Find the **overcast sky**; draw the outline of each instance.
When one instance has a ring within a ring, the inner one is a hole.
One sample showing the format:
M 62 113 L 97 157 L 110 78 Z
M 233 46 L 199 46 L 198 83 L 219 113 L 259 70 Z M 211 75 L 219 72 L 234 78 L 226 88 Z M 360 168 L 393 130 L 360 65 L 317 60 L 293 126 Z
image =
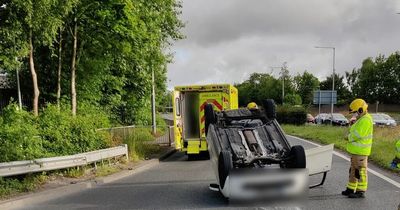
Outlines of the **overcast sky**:
M 176 42 L 172 50 L 175 54 L 174 62 L 168 66 L 168 85 L 170 89 L 177 85 L 219 83 L 232 83 L 245 81 L 252 72 L 272 73 L 270 67 L 281 66 L 286 60 L 291 76 L 306 70 L 312 73 L 322 80 L 332 73 L 332 50 L 314 48 L 314 46 L 331 46 L 336 47 L 336 71 L 341 74 L 352 69 L 360 66 L 363 59 L 367 57 L 375 57 L 379 54 L 387 55 L 396 51 L 400 50 L 400 15 L 395 13 L 400 12 L 400 0 L 263 0 L 183 0 L 183 14 L 180 18 L 187 24 L 183 31 L 187 38 Z M 279 69 L 274 69 L 273 75 L 278 76 Z

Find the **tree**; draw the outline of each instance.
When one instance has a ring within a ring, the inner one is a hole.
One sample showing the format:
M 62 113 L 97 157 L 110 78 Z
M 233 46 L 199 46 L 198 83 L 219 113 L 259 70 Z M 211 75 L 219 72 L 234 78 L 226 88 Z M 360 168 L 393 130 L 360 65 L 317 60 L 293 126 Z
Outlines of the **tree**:
M 58 30 L 62 24 L 62 18 L 72 9 L 73 1 L 68 1 L 56 0 L 52 1 L 42 0 L 9 0 L 2 3 L 1 16 L 1 24 L 0 34 L 4 37 L 8 37 L 0 44 L 2 45 L 1 50 L 10 51 L 3 56 L 2 62 L 7 63 L 16 57 L 20 57 L 19 61 L 28 56 L 29 63 L 29 67 L 32 80 L 33 92 L 33 112 L 36 117 L 38 114 L 38 105 L 40 92 L 38 82 L 37 70 L 35 67 L 35 55 L 34 53 L 36 46 L 51 46 L 57 35 Z M 13 46 L 15 45 L 19 46 L 16 48 Z
M 346 86 L 344 82 L 344 76 L 340 76 L 337 74 L 335 74 L 335 86 L 334 88 L 337 92 L 337 103 L 338 105 L 342 105 L 348 103 L 352 100 L 350 91 L 349 90 Z M 325 80 L 320 83 L 320 89 L 323 90 L 332 90 L 332 76 L 328 76 Z
M 378 101 L 382 103 L 391 103 L 396 104 L 400 103 L 399 97 L 400 97 L 399 91 L 400 83 L 400 52 L 395 52 L 387 58 L 381 54 L 374 59 L 370 58 L 365 59 L 362 63 L 362 67 L 358 69 L 354 69 L 350 72 L 346 72 L 346 77 L 349 85 L 352 91 L 354 97 L 364 98 L 368 102 L 372 103 Z
M 286 96 L 285 94 L 284 102 L 285 104 L 294 105 L 300 105 L 302 104 L 302 100 L 300 95 L 296 94 L 287 94 Z
M 33 43 L 33 53 L 35 57 L 35 69 L 38 75 L 37 82 L 40 86 L 40 97 L 47 102 L 70 101 L 72 114 L 79 113 L 79 104 L 85 102 L 99 106 L 110 112 L 110 118 L 122 124 L 147 124 L 150 120 L 148 113 L 150 112 L 151 74 L 153 70 L 155 74 L 156 94 L 161 95 L 165 93 L 166 87 L 166 81 L 167 63 L 171 62 L 173 57 L 170 48 L 173 41 L 184 37 L 179 30 L 185 25 L 179 19 L 181 3 L 175 0 L 156 0 L 152 1 L 140 0 L 75 0 L 72 8 L 66 13 L 64 9 L 47 11 L 56 14 L 65 14 L 60 16 L 61 27 L 55 28 L 55 34 L 47 44 L 42 44 L 35 39 Z M 20 39 L 20 34 L 16 33 L 8 33 L 12 29 L 24 35 L 15 21 L 11 24 L 4 24 L 4 17 L 11 19 L 7 12 L 17 10 L 10 10 L 0 7 L 0 24 L 8 26 L 0 28 L 1 35 L 6 36 L 0 40 L 0 68 L 9 69 L 13 66 L 19 66 L 23 69 L 29 66 L 28 60 L 20 59 L 16 62 L 13 55 L 23 52 L 18 58 L 28 55 L 28 46 L 25 39 Z M 21 72 L 23 96 L 26 96 L 31 89 L 32 84 L 25 79 L 28 75 L 24 71 Z M 14 16 L 23 17 L 23 13 Z M 159 103 L 162 97 L 156 97 Z M 17 46 L 14 52 L 12 46 Z M 71 71 L 61 71 L 67 68 Z
M 299 73 L 298 75 L 294 77 L 294 83 L 295 89 L 297 94 L 299 94 L 302 100 L 303 104 L 311 104 L 313 101 L 313 92 L 319 88 L 319 80 L 313 74 L 306 71 L 301 75 Z
M 255 102 L 260 105 L 264 99 L 273 99 L 280 102 L 282 101 L 281 99 L 282 83 L 269 74 L 261 73 L 254 73 L 250 75 L 250 78 L 241 84 L 235 85 L 238 89 L 239 95 L 239 104 L 242 106 L 246 106 L 250 102 Z

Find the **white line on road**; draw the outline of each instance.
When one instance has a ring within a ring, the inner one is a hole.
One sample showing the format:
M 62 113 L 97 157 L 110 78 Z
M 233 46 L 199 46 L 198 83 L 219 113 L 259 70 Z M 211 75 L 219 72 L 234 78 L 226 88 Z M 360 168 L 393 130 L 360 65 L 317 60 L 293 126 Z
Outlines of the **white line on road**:
M 398 188 L 400 188 L 400 183 L 395 181 L 384 175 L 372 169 L 368 168 L 368 171 L 382 179 L 395 186 Z M 301 138 L 294 136 L 290 135 L 286 135 L 296 139 L 309 143 L 318 147 L 320 147 L 322 146 L 318 144 Z M 350 158 L 349 158 L 342 154 L 338 152 L 334 151 L 333 154 L 344 159 L 345 160 L 350 162 Z

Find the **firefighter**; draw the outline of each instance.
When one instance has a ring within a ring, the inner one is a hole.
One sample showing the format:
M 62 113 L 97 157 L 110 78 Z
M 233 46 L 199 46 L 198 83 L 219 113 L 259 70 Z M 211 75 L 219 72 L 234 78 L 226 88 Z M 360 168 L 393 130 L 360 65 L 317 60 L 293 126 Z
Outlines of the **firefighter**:
M 400 138 L 398 141 L 397 139 L 396 146 L 396 153 L 395 157 L 392 162 L 391 164 L 391 168 L 395 169 L 396 168 L 400 169 Z
M 254 110 L 258 109 L 258 105 L 254 102 L 250 102 L 249 104 L 248 102 L 247 108 L 250 110 Z
M 350 113 L 356 114 L 356 122 L 351 126 L 350 131 L 347 138 L 348 140 L 346 148 L 347 152 L 351 155 L 351 166 L 349 172 L 349 179 L 346 190 L 342 191 L 342 195 L 346 195 L 350 198 L 364 198 L 368 186 L 367 167 L 368 156 L 370 155 L 373 138 L 373 122 L 372 117 L 368 113 L 367 109 L 369 105 L 362 99 L 356 99 L 351 102 L 349 109 Z

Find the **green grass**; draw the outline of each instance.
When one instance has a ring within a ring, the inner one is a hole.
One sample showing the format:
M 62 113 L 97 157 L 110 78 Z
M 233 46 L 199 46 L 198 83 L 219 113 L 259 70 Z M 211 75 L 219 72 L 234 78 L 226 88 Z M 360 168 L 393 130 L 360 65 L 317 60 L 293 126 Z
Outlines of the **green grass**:
M 292 135 L 315 141 L 324 144 L 335 144 L 335 147 L 346 152 L 347 135 L 349 128 L 347 127 L 324 126 L 308 125 L 298 126 L 290 125 L 281 125 L 286 134 Z M 389 165 L 395 155 L 395 145 L 396 141 L 400 138 L 400 126 L 392 128 L 393 127 L 387 127 L 383 128 L 379 127 L 375 127 L 373 135 L 374 135 L 372 150 L 370 157 L 370 160 L 385 168 L 389 168 Z
M 0 177 L 0 199 L 4 199 L 19 193 L 31 191 L 36 189 L 41 185 L 47 181 L 48 178 L 49 177 L 43 174 L 39 174 L 41 175 L 27 175 L 26 177 L 22 178 L 6 178 Z
M 117 172 L 121 170 L 115 166 L 111 165 L 107 165 L 105 164 L 103 165 L 98 166 L 95 173 L 96 177 L 100 177 L 109 175 Z

